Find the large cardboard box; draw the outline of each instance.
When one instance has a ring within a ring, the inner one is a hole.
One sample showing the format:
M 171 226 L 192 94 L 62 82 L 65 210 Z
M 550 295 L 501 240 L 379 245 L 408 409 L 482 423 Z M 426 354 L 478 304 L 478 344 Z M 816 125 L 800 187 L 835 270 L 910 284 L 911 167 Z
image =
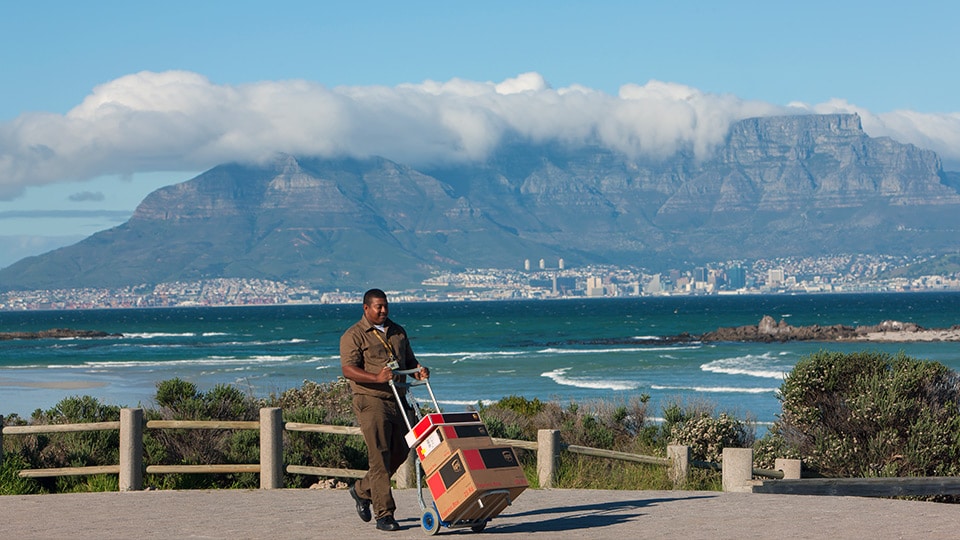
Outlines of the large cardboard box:
M 427 483 L 441 519 L 447 521 L 452 520 L 469 520 L 495 516 L 529 486 L 512 447 L 493 446 L 482 448 L 456 450 L 433 474 L 427 477 Z M 492 490 L 505 490 L 505 493 L 496 493 Z
M 493 440 L 489 435 L 485 425 L 481 423 L 473 423 L 469 424 L 445 425 L 438 426 L 428 435 L 423 439 L 416 449 L 424 473 L 428 475 L 432 473 L 447 460 L 447 458 L 459 449 L 470 449 L 494 446 Z
M 478 413 L 474 412 L 457 412 L 455 413 L 431 413 L 424 416 L 405 436 L 408 447 L 413 448 L 418 444 L 439 425 L 470 423 L 480 423 L 481 421 Z

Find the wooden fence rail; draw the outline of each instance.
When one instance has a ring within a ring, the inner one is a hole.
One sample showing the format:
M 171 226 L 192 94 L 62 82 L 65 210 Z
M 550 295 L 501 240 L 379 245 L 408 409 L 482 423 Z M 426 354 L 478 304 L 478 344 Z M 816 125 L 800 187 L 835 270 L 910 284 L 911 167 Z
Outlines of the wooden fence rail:
M 120 430 L 120 456 L 118 465 L 20 470 L 20 477 L 45 477 L 99 474 L 118 474 L 120 491 L 143 490 L 143 474 L 196 473 L 259 473 L 261 489 L 283 488 L 283 473 L 360 479 L 367 471 L 290 464 L 283 468 L 282 457 L 283 432 L 307 432 L 357 436 L 361 434 L 359 427 L 283 422 L 280 408 L 262 408 L 259 421 L 209 421 L 143 420 L 143 409 L 121 409 L 120 421 L 34 426 L 7 426 L 0 430 L 0 465 L 3 459 L 2 447 L 3 435 L 13 435 Z M 561 451 L 607 459 L 613 459 L 668 467 L 675 486 L 682 486 L 691 467 L 722 471 L 724 491 L 745 491 L 761 493 L 791 493 L 840 495 L 883 496 L 960 494 L 960 477 L 841 479 L 801 479 L 800 460 L 777 460 L 776 470 L 754 469 L 752 449 L 724 448 L 722 464 L 691 460 L 689 446 L 669 446 L 667 458 L 633 454 L 560 443 L 558 430 L 539 430 L 537 442 L 495 438 L 493 443 L 537 452 L 537 469 L 541 487 L 552 487 L 556 472 L 556 464 Z M 260 430 L 260 462 L 255 464 L 163 465 L 144 465 L 143 452 L 143 428 L 150 429 L 193 429 Z M 411 487 L 409 480 L 414 457 L 412 452 L 405 479 L 397 477 L 399 487 Z

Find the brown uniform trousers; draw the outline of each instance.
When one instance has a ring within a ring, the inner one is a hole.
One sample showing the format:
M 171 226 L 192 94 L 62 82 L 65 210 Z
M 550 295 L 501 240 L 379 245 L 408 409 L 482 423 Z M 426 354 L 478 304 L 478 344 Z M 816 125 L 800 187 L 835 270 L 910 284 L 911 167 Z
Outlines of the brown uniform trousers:
M 368 451 L 368 473 L 354 485 L 358 496 L 372 501 L 375 519 L 393 515 L 396 507 L 391 488 L 391 478 L 408 457 L 409 449 L 404 438 L 407 428 L 402 416 L 403 410 L 394 399 L 387 399 L 361 394 L 353 394 L 353 405 Z

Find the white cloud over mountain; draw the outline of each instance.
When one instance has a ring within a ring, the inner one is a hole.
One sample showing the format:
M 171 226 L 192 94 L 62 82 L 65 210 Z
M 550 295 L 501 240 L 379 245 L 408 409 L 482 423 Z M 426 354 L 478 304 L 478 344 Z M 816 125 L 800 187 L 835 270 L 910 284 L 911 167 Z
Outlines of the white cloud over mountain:
M 840 99 L 817 105 L 798 104 L 778 105 L 705 92 L 687 86 L 657 81 L 622 86 L 617 96 L 579 86 L 554 89 L 537 73 L 526 73 L 498 83 L 456 79 L 386 87 L 378 86 L 330 87 L 304 80 L 266 81 L 237 85 L 219 85 L 192 71 L 140 72 L 102 84 L 67 114 L 27 113 L 0 125 L 0 201 L 16 198 L 26 186 L 86 179 L 104 175 L 173 170 L 199 171 L 224 162 L 261 160 L 280 152 L 307 155 L 379 155 L 410 164 L 482 158 L 507 135 L 518 135 L 536 141 L 555 139 L 571 142 L 592 141 L 631 154 L 662 158 L 687 145 L 703 158 L 722 140 L 730 124 L 743 118 L 786 114 L 858 112 L 866 132 L 872 136 L 886 136 L 936 151 L 947 163 L 960 163 L 960 113 L 926 114 L 906 110 L 875 114 Z

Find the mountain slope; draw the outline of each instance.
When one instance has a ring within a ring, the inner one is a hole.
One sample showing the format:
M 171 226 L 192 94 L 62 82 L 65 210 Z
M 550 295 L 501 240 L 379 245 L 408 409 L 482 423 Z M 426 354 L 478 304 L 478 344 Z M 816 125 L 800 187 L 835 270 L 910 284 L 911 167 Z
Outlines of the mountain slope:
M 0 271 L 0 289 L 106 287 L 219 277 L 251 277 L 303 281 L 322 287 L 406 286 L 417 283 L 432 271 L 474 267 L 517 267 L 526 259 L 562 257 L 573 264 L 612 263 L 662 268 L 679 262 L 845 253 L 920 254 L 953 250 L 960 225 L 960 174 L 943 171 L 935 153 L 863 133 L 856 114 L 749 119 L 736 123 L 710 160 L 699 162 L 683 151 L 662 162 L 630 157 L 601 148 L 515 142 L 504 145 L 483 162 L 416 169 L 381 158 L 333 159 L 284 156 L 262 166 L 226 164 L 147 196 L 127 223 L 43 256 L 28 258 Z

